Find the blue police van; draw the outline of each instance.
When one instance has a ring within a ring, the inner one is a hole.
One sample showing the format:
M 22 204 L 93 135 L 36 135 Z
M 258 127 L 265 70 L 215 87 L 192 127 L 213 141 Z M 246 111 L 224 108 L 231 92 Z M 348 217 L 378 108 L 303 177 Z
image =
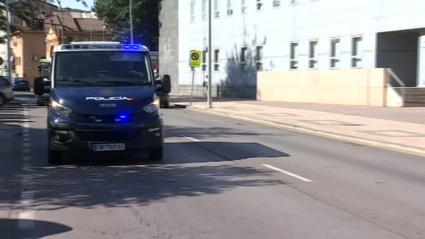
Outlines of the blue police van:
M 122 44 L 118 42 L 73 42 L 69 44 L 62 44 L 54 48 L 49 83 L 51 87 L 46 87 L 42 77 L 35 79 L 34 93 L 38 95 L 49 93 L 49 100 L 47 121 L 48 139 L 48 160 L 50 164 L 58 164 L 62 162 L 64 154 L 77 153 L 86 153 L 117 152 L 121 153 L 146 151 L 152 160 L 161 160 L 163 156 L 164 137 L 163 132 L 163 122 L 158 95 L 167 94 L 171 91 L 170 75 L 164 75 L 162 79 L 155 79 L 148 48 L 140 44 L 130 45 Z

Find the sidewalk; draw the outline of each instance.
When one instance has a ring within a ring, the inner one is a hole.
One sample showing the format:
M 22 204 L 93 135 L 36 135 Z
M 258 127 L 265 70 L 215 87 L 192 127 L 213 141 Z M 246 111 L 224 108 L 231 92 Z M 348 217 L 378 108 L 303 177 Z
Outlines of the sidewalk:
M 212 109 L 208 109 L 204 98 L 199 99 L 197 98 L 189 109 L 204 113 L 262 124 L 316 135 L 348 141 L 360 144 L 395 150 L 425 156 L 425 110 L 422 108 L 388 108 L 326 105 L 277 102 L 245 101 L 214 101 Z M 183 98 L 179 97 L 173 100 L 175 105 L 189 105 L 188 101 L 182 102 L 175 101 Z

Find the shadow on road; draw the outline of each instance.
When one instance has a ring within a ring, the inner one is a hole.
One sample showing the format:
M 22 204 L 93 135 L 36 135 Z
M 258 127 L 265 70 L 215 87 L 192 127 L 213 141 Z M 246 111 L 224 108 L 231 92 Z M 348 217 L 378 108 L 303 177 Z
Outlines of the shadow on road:
M 45 129 L 39 128 L 30 128 L 32 147 L 32 163 L 33 167 L 30 172 L 23 172 L 31 175 L 31 186 L 25 189 L 35 191 L 35 201 L 29 205 L 33 210 L 56 210 L 64 208 L 75 207 L 87 209 L 98 207 L 119 207 L 130 208 L 137 206 L 163 202 L 173 198 L 206 196 L 220 194 L 233 190 L 248 187 L 252 188 L 286 184 L 281 180 L 272 179 L 273 172 L 266 169 L 251 167 L 229 162 L 233 160 L 243 160 L 251 158 L 265 158 L 288 157 L 289 155 L 275 150 L 260 144 L 248 142 L 170 142 L 165 144 L 165 157 L 163 163 L 150 164 L 140 160 L 125 160 L 122 156 L 113 158 L 113 162 L 99 157 L 95 160 L 96 164 L 80 164 L 56 166 L 47 165 L 47 133 Z M 197 132 L 196 137 L 201 137 L 218 131 L 223 135 L 236 135 L 245 133 L 226 128 L 210 128 L 202 129 L 191 127 L 180 128 L 167 125 L 166 131 L 167 137 L 177 134 L 189 135 L 193 136 Z M 0 191 L 0 208 L 9 205 L 19 205 L 19 186 L 0 177 L 2 181 Z M 17 170 L 12 176 L 19 183 L 22 172 Z M 8 155 L 5 161 L 21 160 Z M 20 210 L 20 206 L 15 206 L 15 210 Z
M 227 127 L 198 127 L 176 126 L 171 126 L 169 125 L 165 127 L 165 138 L 174 137 L 189 136 L 198 139 L 206 139 L 214 137 L 227 138 L 242 136 L 257 136 L 259 135 L 258 131 L 253 131 L 248 128 L 242 131 L 233 128 Z M 279 132 L 281 133 L 272 133 L 262 134 L 269 136 L 288 137 L 292 134 L 286 134 Z
M 35 210 L 56 210 L 71 207 L 78 207 L 88 209 L 98 207 L 130 207 L 134 205 L 140 206 L 163 202 L 172 198 L 193 197 L 220 194 L 233 189 L 247 187 L 257 187 L 284 184 L 282 180 L 275 180 L 268 176 L 270 171 L 235 165 L 177 165 L 156 165 L 92 167 L 78 167 L 72 166 L 54 167 L 40 167 L 35 169 L 33 183 L 36 194 L 36 200 L 32 205 Z
M 12 239 L 37 238 L 41 238 L 45 237 L 59 234 L 71 231 L 72 229 L 71 227 L 61 224 L 46 221 L 34 220 L 28 220 L 6 219 L 0 219 L 0 235 L 2 239 Z M 30 223 L 35 226 L 36 230 L 20 231 L 14 230 L 22 223 Z

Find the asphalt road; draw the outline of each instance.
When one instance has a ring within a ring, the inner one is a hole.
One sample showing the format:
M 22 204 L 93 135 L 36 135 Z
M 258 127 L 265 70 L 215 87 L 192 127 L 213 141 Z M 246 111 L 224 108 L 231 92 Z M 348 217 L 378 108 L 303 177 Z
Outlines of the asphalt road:
M 131 159 L 121 158 L 117 160 L 103 157 L 91 158 L 74 158 L 76 163 L 60 166 L 49 166 L 46 161 L 46 141 L 45 122 L 46 108 L 28 105 L 20 107 L 16 105 L 0 109 L 0 239 L 21 238 L 126 239 L 174 238 L 185 239 L 378 239 L 425 238 L 425 158 L 393 152 L 226 119 L 195 113 L 182 109 L 162 110 L 166 121 L 166 149 L 164 163 L 153 164 L 137 158 Z M 20 99 L 32 103 L 30 95 Z

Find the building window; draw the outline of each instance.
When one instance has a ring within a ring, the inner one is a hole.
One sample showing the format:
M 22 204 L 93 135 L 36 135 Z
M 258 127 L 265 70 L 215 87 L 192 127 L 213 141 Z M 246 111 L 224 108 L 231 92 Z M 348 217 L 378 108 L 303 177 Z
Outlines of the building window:
M 246 1 L 247 0 L 241 0 L 241 13 L 246 13 L 247 8 Z
M 240 56 L 241 68 L 243 71 L 246 67 L 246 63 L 247 65 L 246 59 L 246 55 L 247 47 L 243 47 L 242 46 Z
M 316 69 L 317 67 L 317 50 L 318 42 L 316 41 L 310 41 L 309 48 L 310 49 L 309 54 L 309 68 L 312 69 Z
M 298 43 L 294 42 L 292 42 L 290 46 L 290 69 L 298 69 Z
M 21 57 L 16 57 L 15 60 L 15 65 L 17 66 L 21 65 Z
M 219 57 L 220 53 L 219 55 L 220 51 L 219 50 L 215 50 L 214 53 L 214 69 L 215 71 L 219 71 Z
M 202 0 L 202 20 L 204 20 L 205 22 L 207 15 L 207 11 L 206 13 L 207 5 L 207 0 Z
M 263 69 L 263 65 L 262 61 L 263 55 L 263 47 L 261 46 L 257 46 L 256 49 L 256 56 L 255 54 L 256 62 L 256 68 L 258 71 L 262 71 Z
M 295 5 L 299 4 L 299 0 L 291 0 L 291 5 Z
M 220 17 L 219 4 L 219 0 L 214 0 L 214 16 L 215 18 L 219 18 Z
M 340 54 L 340 39 L 332 39 L 331 42 L 330 62 L 331 69 L 332 68 L 339 68 L 339 66 L 340 58 L 339 60 Z
M 191 10 L 190 8 L 191 14 L 191 22 L 194 22 L 195 20 L 195 6 L 196 2 L 195 0 L 191 0 Z
M 202 71 L 206 71 L 207 67 L 206 61 L 207 59 L 207 52 L 205 49 L 202 53 Z
M 263 6 L 263 0 L 257 0 L 256 3 L 257 1 L 256 5 L 256 9 L 259 10 L 257 11 L 262 10 Z
M 357 68 L 361 67 L 362 59 L 362 51 L 363 53 L 362 44 L 362 37 L 355 37 L 353 38 L 352 39 L 352 66 L 353 68 Z
M 281 5 L 280 0 L 273 0 L 273 7 L 279 7 Z
M 227 0 L 227 15 L 229 16 L 233 15 L 233 0 Z

